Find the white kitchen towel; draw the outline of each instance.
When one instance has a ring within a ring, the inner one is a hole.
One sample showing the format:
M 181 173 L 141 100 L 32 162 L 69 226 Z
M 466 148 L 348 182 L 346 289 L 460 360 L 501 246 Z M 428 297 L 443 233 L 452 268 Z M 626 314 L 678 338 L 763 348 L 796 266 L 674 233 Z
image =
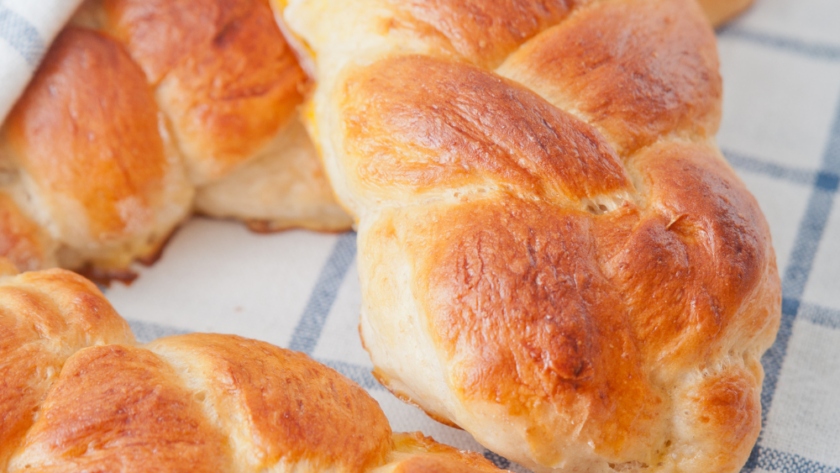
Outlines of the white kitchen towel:
M 25 88 L 41 60 L 48 46 L 79 5 L 82 0 L 0 0 L 0 122 L 4 119 Z
M 758 200 L 770 224 L 783 284 L 783 320 L 777 341 L 762 361 L 766 371 L 762 396 L 763 432 L 744 471 L 840 473 L 840 200 L 837 196 L 840 179 L 840 0 L 757 0 L 756 6 L 717 34 L 725 86 L 723 119 L 718 138 L 722 150 Z M 481 452 L 500 466 L 522 471 L 520 467 L 478 445 L 468 434 L 435 423 L 420 411 L 397 400 L 372 379 L 370 362 L 357 337 L 360 294 L 355 258 L 355 234 L 327 235 L 295 230 L 271 235 L 252 234 L 238 223 L 197 218 L 186 224 L 173 238 L 160 261 L 148 268 L 138 267 L 141 277 L 130 287 L 116 284 L 105 292 L 121 314 L 129 319 L 140 340 L 189 331 L 235 333 L 303 351 L 354 379 L 379 401 L 397 431 L 420 430 L 446 443 Z M 8 74 L 4 61 L 0 61 L 0 78 Z M 4 81 L 0 93 L 8 93 Z

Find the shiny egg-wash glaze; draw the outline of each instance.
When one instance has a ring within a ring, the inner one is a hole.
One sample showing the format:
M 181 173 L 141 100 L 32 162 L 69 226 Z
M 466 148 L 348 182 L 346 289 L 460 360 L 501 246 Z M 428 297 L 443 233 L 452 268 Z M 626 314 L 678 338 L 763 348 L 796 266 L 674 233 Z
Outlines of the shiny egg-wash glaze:
M 379 405 L 361 387 L 303 354 L 237 336 L 216 334 L 193 334 L 162 338 L 146 345 L 137 344 L 127 324 L 92 283 L 71 272 L 57 269 L 15 275 L 12 266 L 0 257 L 0 468 L 0 472 L 143 471 L 178 472 L 251 472 L 416 473 L 432 471 L 455 473 L 491 473 L 500 471 L 477 453 L 457 451 L 416 433 L 393 433 Z
M 105 277 L 131 276 L 125 271 L 132 260 L 153 258 L 177 224 L 193 210 L 214 216 L 244 219 L 254 230 L 267 231 L 296 226 L 335 231 L 349 228 L 351 220 L 336 204 L 317 159 L 317 153 L 297 119 L 296 108 L 302 100 L 307 80 L 266 2 L 259 0 L 88 0 L 54 42 L 34 78 L 0 130 L 0 220 L 10 222 L 0 227 L 0 253 L 25 270 L 57 266 L 87 270 Z
M 720 120 L 721 82 L 714 35 L 699 6 L 691 0 L 508 0 L 486 1 L 309 0 L 275 4 L 312 58 L 318 82 L 304 115 L 340 201 L 359 219 L 359 267 L 363 299 L 360 331 L 379 380 L 398 396 L 420 406 L 434 418 L 464 428 L 488 448 L 540 472 L 559 471 L 735 472 L 744 464 L 760 430 L 761 354 L 772 344 L 780 319 L 780 284 L 767 224 L 756 202 L 721 155 L 713 140 Z

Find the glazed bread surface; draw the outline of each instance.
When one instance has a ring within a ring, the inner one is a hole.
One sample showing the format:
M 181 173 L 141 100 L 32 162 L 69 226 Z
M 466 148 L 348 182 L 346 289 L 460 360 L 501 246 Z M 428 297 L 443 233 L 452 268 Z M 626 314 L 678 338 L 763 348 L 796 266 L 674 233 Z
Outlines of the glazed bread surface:
M 58 269 L 14 275 L 7 262 L 0 258 L 0 405 L 0 471 L 58 472 L 62 471 L 353 472 L 417 472 L 488 473 L 499 470 L 478 454 L 455 450 L 418 434 L 394 434 L 376 401 L 354 383 L 303 354 L 237 336 L 213 334 L 191 334 L 160 339 L 143 346 L 136 343 L 127 323 L 117 314 L 93 284 L 74 273 Z
M 536 471 L 736 472 L 743 466 L 760 430 L 761 355 L 774 340 L 780 317 L 780 285 L 769 230 L 756 201 L 723 158 L 714 141 L 720 118 L 721 83 L 714 34 L 694 0 L 524 0 L 472 1 L 308 0 L 274 4 L 314 63 L 317 85 L 303 113 L 340 201 L 358 218 L 359 267 L 363 298 L 360 331 L 379 380 L 398 396 L 423 408 L 431 417 L 466 430 L 485 446 Z
M 308 81 L 282 34 L 268 5 L 261 0 L 180 0 L 176 1 L 88 0 L 55 41 L 31 83 L 0 130 L 0 215 L 18 223 L 0 228 L 0 252 L 23 270 L 59 266 L 119 276 L 134 259 L 152 259 L 176 226 L 194 210 L 211 216 L 239 218 L 260 231 L 278 230 L 294 226 L 333 231 L 348 229 L 351 221 L 334 200 L 314 148 L 296 117 Z

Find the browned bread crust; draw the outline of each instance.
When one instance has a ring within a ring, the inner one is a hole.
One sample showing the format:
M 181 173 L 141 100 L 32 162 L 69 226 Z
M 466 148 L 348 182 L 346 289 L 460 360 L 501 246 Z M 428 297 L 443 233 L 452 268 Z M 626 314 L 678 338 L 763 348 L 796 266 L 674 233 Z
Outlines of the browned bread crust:
M 177 177 L 178 169 L 167 161 L 165 145 L 158 131 L 158 111 L 152 91 L 140 69 L 116 42 L 95 31 L 69 27 L 60 34 L 24 95 L 15 106 L 5 125 L 5 138 L 8 154 L 31 184 L 33 206 L 54 216 L 45 226 L 64 236 L 70 245 L 82 248 L 89 239 L 106 245 L 113 241 L 140 247 L 132 250 L 142 255 L 149 251 L 143 241 L 127 241 L 131 236 L 153 233 L 160 224 L 155 217 L 157 210 L 169 202 L 187 206 L 190 193 L 170 192 L 167 181 Z M 122 252 L 124 248 L 106 248 L 102 251 Z M 181 187 L 187 186 L 184 181 L 176 183 Z
M 183 0 L 179 1 L 89 0 L 54 42 L 36 75 L 0 130 L 0 191 L 7 196 L 0 205 L 6 215 L 41 226 L 39 251 L 0 247 L 0 252 L 28 270 L 57 265 L 75 269 L 86 267 L 100 274 L 121 274 L 133 260 L 155 255 L 175 226 L 193 210 L 220 217 L 236 217 L 272 230 L 298 225 L 323 230 L 347 230 L 351 221 L 335 203 L 313 148 L 295 117 L 307 80 L 266 3 L 259 0 Z M 0 227 L 0 240 L 21 242 L 21 228 Z
M 150 83 L 156 85 L 161 107 L 170 120 L 193 181 L 200 184 L 220 178 L 264 146 L 291 117 L 300 102 L 306 78 L 282 36 L 270 10 L 263 2 L 251 0 L 199 1 L 194 0 L 166 1 L 105 0 L 104 5 L 110 31 L 119 39 L 144 71 Z
M 0 278 L 0 436 L 0 471 L 164 471 L 251 472 L 278 470 L 359 472 L 400 470 L 409 473 L 431 469 L 455 473 L 500 471 L 481 456 L 444 446 L 418 434 L 393 434 L 379 405 L 357 385 L 303 354 L 281 349 L 266 343 L 230 335 L 194 334 L 164 338 L 138 346 L 124 320 L 120 318 L 92 283 L 65 270 L 50 270 Z
M 434 417 L 461 426 L 487 447 L 538 471 L 632 471 L 735 472 L 744 464 L 760 430 L 761 355 L 773 342 L 780 317 L 780 284 L 768 227 L 757 203 L 720 154 L 713 140 L 720 120 L 721 81 L 713 31 L 693 0 L 538 1 L 532 0 L 401 2 L 388 0 L 294 1 L 284 11 L 287 22 L 310 50 L 319 80 L 305 114 L 340 200 L 359 218 L 359 267 L 363 294 L 361 333 L 381 382 Z

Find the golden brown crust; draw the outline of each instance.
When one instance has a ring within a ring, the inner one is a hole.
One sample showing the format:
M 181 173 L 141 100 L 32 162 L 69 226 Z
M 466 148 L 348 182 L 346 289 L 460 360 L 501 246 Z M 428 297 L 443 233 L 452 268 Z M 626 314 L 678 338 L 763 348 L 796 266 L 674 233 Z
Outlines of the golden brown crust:
M 686 133 L 701 139 L 713 135 L 717 130 L 720 112 L 721 83 L 714 35 L 700 16 L 694 0 L 654 1 L 606 2 L 584 9 L 564 23 L 540 36 L 514 54 L 502 69 L 510 72 L 514 78 L 538 91 L 554 103 L 576 109 L 593 125 L 604 132 L 621 154 L 626 155 L 671 133 Z
M 138 62 L 152 84 L 157 84 L 171 71 L 198 51 L 208 47 L 224 29 L 244 19 L 257 1 L 253 0 L 178 0 L 170 1 L 104 0 L 103 5 L 109 30 L 125 44 L 132 57 Z
M 8 138 L 18 163 L 33 179 L 54 213 L 69 213 L 73 222 L 63 222 L 63 226 L 88 224 L 86 230 L 97 240 L 114 239 L 151 224 L 151 200 L 162 190 L 166 164 L 162 140 L 158 132 L 157 106 L 142 73 L 118 43 L 103 35 L 89 30 L 69 27 L 59 35 L 28 88 L 7 119 Z
M 63 270 L 53 270 L 36 273 L 27 273 L 16 277 L 0 280 L 0 420 L 0 469 L 5 470 L 10 456 L 34 421 L 38 406 L 57 377 L 66 359 L 77 350 L 95 343 L 131 343 L 133 339 L 127 325 L 113 310 L 95 286 L 77 275 Z
M 498 43 L 501 66 L 477 52 L 498 47 L 476 32 L 469 16 L 443 1 L 397 7 L 392 2 L 371 0 L 309 0 L 288 5 L 286 19 L 314 53 L 319 81 L 306 114 L 338 196 L 359 218 L 360 272 L 363 295 L 361 331 L 380 380 L 430 413 L 460 425 L 486 447 L 537 471 L 629 471 L 734 472 L 745 462 L 756 433 L 762 372 L 758 359 L 772 342 L 780 317 L 780 286 L 768 228 L 757 204 L 712 143 L 720 115 L 721 87 L 713 33 L 692 0 L 617 0 L 580 4 L 554 23 L 534 22 L 517 47 L 502 36 Z M 504 25 L 510 12 L 503 2 L 484 2 L 485 25 Z M 408 14 L 435 27 L 440 34 L 399 30 Z M 468 46 L 441 47 L 441 35 L 464 41 Z
M 87 1 L 51 47 L 35 77 L 0 131 L 0 193 L 11 196 L 19 207 L 0 201 L 0 219 L 9 224 L 0 230 L 0 253 L 25 269 L 59 266 L 82 271 L 100 280 L 130 280 L 136 275 L 127 268 L 133 261 L 154 259 L 175 227 L 194 210 L 217 217 L 232 217 L 276 230 L 299 226 L 330 231 L 350 228 L 351 219 L 335 201 L 317 162 L 317 153 L 300 125 L 293 126 L 293 116 L 308 83 L 265 0 L 93 0 Z
M 715 373 L 700 380 L 686 395 L 692 407 L 691 414 L 697 428 L 697 443 L 713 442 L 720 446 L 712 450 L 715 456 L 710 456 L 709 462 L 715 470 L 729 470 L 739 468 L 744 456 L 748 455 L 758 437 L 761 427 L 760 387 L 762 378 L 738 366 L 733 366 L 719 373 Z
M 372 189 L 398 186 L 419 192 L 443 186 L 449 188 L 494 181 L 534 193 L 542 197 L 579 200 L 585 197 L 627 191 L 631 184 L 617 157 L 597 131 L 570 115 L 553 107 L 527 89 L 470 65 L 420 56 L 402 56 L 380 61 L 355 76 L 345 90 L 342 111 L 348 154 L 360 158 L 354 167 L 361 183 Z
M 118 343 L 132 343 L 133 338 L 127 324 L 113 309 L 100 291 L 93 283 L 74 273 L 58 269 L 25 273 L 7 280 L 0 280 L 0 309 L 14 317 L 8 321 L 16 320 L 23 327 L 31 327 L 38 337 L 69 344 Z
M 427 24 L 446 38 L 460 55 L 479 65 L 492 68 L 517 47 L 541 31 L 563 19 L 578 4 L 586 3 L 586 0 L 505 0 L 497 1 L 475 0 L 435 0 L 431 1 L 412 0 L 404 2 L 394 1 L 398 6 L 411 14 L 413 18 Z
M 442 202 L 398 211 L 392 225 L 399 245 L 413 263 L 411 293 L 418 294 L 435 345 L 446 363 L 449 388 L 474 412 L 489 404 L 504 406 L 506 414 L 530 426 L 525 437 L 537 455 L 550 464 L 563 456 L 551 450 L 564 437 L 574 437 L 611 461 L 654 465 L 668 448 L 671 416 L 679 416 L 681 403 L 709 403 L 710 409 L 731 410 L 726 425 L 721 418 L 705 427 L 710 440 L 696 448 L 714 456 L 735 449 L 724 463 L 730 469 L 744 459 L 755 438 L 758 403 L 746 403 L 760 387 L 761 371 L 752 348 L 758 342 L 766 349 L 768 332 L 774 333 L 778 325 L 779 287 L 767 226 L 753 197 L 707 144 L 661 143 L 645 150 L 628 163 L 641 176 L 646 206 L 638 207 L 630 200 L 618 209 L 599 215 L 501 194 L 458 203 Z M 700 384 L 690 401 L 672 399 L 681 379 L 695 369 L 716 369 L 722 357 L 743 357 L 738 363 L 756 363 L 756 372 L 727 384 Z M 729 386 L 745 392 L 736 395 L 719 386 Z
M 61 375 L 40 408 L 40 416 L 27 434 L 23 454 L 14 460 L 13 467 L 36 468 L 51 471 L 90 470 L 95 471 L 136 470 L 197 471 L 205 472 L 231 471 L 229 448 L 226 437 L 206 420 L 199 404 L 179 381 L 173 369 L 147 350 L 123 345 L 111 345 L 85 349 L 71 357 L 62 369 Z
M 605 263 L 605 272 L 620 290 L 628 304 L 634 308 L 633 327 L 652 366 L 668 356 L 668 369 L 697 364 L 713 355 L 734 317 L 766 317 L 765 313 L 744 314 L 738 309 L 762 283 L 772 250 L 769 229 L 754 198 L 730 170 L 722 165 L 716 153 L 702 145 L 663 144 L 654 146 L 634 159 L 632 165 L 642 172 L 648 184 L 649 212 L 636 223 L 633 232 L 621 242 L 607 241 L 617 246 L 607 250 L 615 253 Z
M 162 109 L 167 112 L 175 125 L 174 130 L 190 166 L 193 178 L 200 183 L 220 178 L 258 151 L 291 116 L 302 99 L 301 89 L 305 76 L 283 38 L 267 5 L 257 0 L 184 0 L 177 2 L 164 1 L 108 0 L 105 5 L 114 31 L 146 72 L 150 82 L 160 84 L 159 95 Z
M 187 59 L 193 51 L 206 46 L 224 24 L 243 14 L 249 2 L 245 1 L 212 2 L 208 1 L 152 1 L 144 2 L 128 0 L 105 0 L 103 3 L 109 31 L 123 43 L 134 59 L 144 71 L 150 83 L 157 84 L 174 68 Z
M 450 381 L 457 394 L 469 403 L 492 402 L 504 404 L 512 417 L 528 417 L 536 424 L 547 422 L 546 405 L 566 415 L 552 431 L 535 433 L 538 442 L 553 443 L 553 437 L 574 434 L 593 445 L 596 451 L 613 457 L 622 454 L 627 443 L 646 442 L 644 438 L 658 433 L 655 421 L 664 407 L 662 398 L 644 370 L 639 342 L 632 334 L 629 314 L 618 292 L 602 273 L 597 262 L 597 242 L 592 236 L 593 217 L 587 212 L 560 210 L 550 205 L 531 203 L 512 198 L 471 202 L 446 211 L 437 208 L 435 225 L 447 229 L 446 238 L 437 238 L 431 251 L 420 235 L 430 233 L 430 228 L 418 227 L 405 240 L 420 243 L 409 247 L 416 260 L 424 261 L 415 280 L 429 282 L 416 288 L 425 298 L 431 331 L 450 362 Z
M 412 471 L 428 463 L 427 456 L 449 471 L 498 471 L 479 455 L 457 451 L 417 434 L 393 435 L 382 409 L 361 387 L 305 355 L 236 336 L 213 334 L 191 334 L 160 339 L 144 347 L 137 346 L 127 326 L 91 282 L 65 270 L 51 270 L 0 278 L 0 462 L 1 471 L 189 471 L 240 472 L 279 471 L 329 471 L 363 473 L 387 467 L 388 472 L 403 465 Z
M 349 383 L 338 373 L 313 361 L 306 355 L 281 349 L 266 343 L 234 336 L 207 334 L 193 334 L 163 339 L 151 344 L 150 349 L 181 359 L 190 358 L 194 366 L 200 363 L 200 372 L 207 377 L 207 385 L 216 399 L 216 410 L 220 417 L 244 422 L 257 448 L 258 464 L 250 465 L 256 469 L 268 467 L 280 460 L 296 463 L 305 460 L 322 468 L 339 466 L 346 471 L 363 471 L 381 462 L 391 447 L 391 431 L 386 418 L 375 401 L 356 385 Z

